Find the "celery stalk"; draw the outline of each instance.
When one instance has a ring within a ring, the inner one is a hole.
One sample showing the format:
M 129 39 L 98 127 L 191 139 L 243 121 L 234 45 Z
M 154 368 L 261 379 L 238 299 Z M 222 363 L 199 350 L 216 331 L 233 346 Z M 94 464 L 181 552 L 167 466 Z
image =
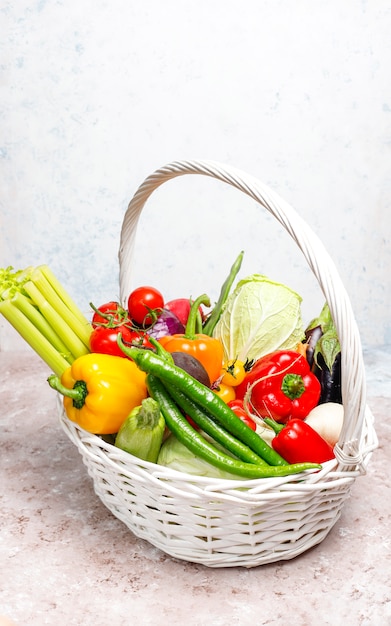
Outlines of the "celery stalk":
M 67 361 L 71 364 L 74 359 L 68 348 L 58 336 L 46 319 L 34 305 L 29 297 L 20 292 L 16 292 L 13 296 L 10 301 L 16 307 L 25 315 L 37 329 Z
M 70 365 L 65 359 L 39 331 L 29 319 L 17 308 L 8 300 L 0 301 L 0 311 L 8 321 L 23 338 L 57 376 L 61 376 Z
M 48 322 L 70 351 L 74 358 L 81 356 L 90 352 L 89 349 L 72 329 L 69 323 L 69 316 L 65 304 L 63 307 L 65 311 L 60 312 L 53 307 L 33 281 L 29 281 L 23 285 L 24 290 L 28 293 L 34 303 L 39 309 L 42 315 L 46 318 Z
M 85 325 L 88 329 L 89 334 L 92 329 L 88 321 L 85 316 L 72 299 L 71 297 L 51 270 L 47 265 L 42 265 L 37 267 L 37 268 L 50 284 L 52 288 L 58 295 L 67 307 L 80 322 L 84 327 Z
M 68 295 L 65 303 L 62 297 L 64 290 L 62 287 L 61 297 L 56 290 L 42 272 L 40 266 L 34 270 L 31 276 L 31 280 L 47 302 L 51 305 L 58 315 L 62 318 L 89 350 L 89 341 L 92 328 L 88 321 L 84 316 L 80 319 L 81 314 L 77 309 L 76 305 L 72 301 Z M 23 286 L 26 290 L 26 285 Z

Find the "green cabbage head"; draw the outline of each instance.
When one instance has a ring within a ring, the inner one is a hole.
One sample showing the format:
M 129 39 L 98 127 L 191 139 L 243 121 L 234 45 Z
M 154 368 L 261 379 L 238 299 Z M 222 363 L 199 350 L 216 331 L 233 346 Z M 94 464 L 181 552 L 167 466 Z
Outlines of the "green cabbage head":
M 284 285 L 273 281 L 262 275 L 254 274 L 239 282 L 227 300 L 224 309 L 212 335 L 221 341 L 224 349 L 224 359 L 229 360 L 235 358 L 244 362 L 248 359 L 256 360 L 265 355 L 280 349 L 295 349 L 304 337 L 304 331 L 301 313 L 301 305 L 302 299 L 295 291 Z

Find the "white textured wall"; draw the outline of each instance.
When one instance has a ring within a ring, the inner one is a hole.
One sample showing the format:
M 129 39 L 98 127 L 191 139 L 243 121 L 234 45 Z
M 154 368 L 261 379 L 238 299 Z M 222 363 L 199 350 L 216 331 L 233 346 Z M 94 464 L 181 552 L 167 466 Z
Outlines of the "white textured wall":
M 117 252 L 121 220 L 129 199 L 145 176 L 171 160 L 204 158 L 221 161 L 246 170 L 271 186 L 290 202 L 320 235 L 337 264 L 350 295 L 365 346 L 391 344 L 390 286 L 391 130 L 391 5 L 389 1 L 250 0 L 243 2 L 201 0 L 195 4 L 171 0 L 132 3 L 127 0 L 47 0 L 8 2 L 0 2 L 1 115 L 0 150 L 0 266 L 49 265 L 84 309 L 91 299 L 97 304 L 117 296 Z M 206 290 L 213 300 L 238 250 L 247 250 L 242 275 L 260 271 L 295 288 L 303 295 L 305 320 L 316 314 L 323 301 L 295 246 L 275 223 L 241 193 L 199 176 L 171 181 L 151 198 L 141 220 L 135 266 L 135 284 L 156 284 L 168 297 L 196 295 Z M 19 347 L 18 339 L 5 322 L 0 322 L 0 350 Z

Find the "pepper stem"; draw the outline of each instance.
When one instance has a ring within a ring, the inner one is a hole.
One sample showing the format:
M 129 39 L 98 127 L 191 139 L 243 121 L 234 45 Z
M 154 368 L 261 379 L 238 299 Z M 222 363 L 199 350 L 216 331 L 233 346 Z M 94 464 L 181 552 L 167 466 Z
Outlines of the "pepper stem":
M 203 304 L 208 307 L 210 306 L 210 299 L 206 294 L 202 294 L 192 303 L 188 319 L 186 324 L 184 336 L 190 340 L 194 340 L 196 335 L 196 328 L 197 318 L 199 307 Z
M 51 388 L 52 388 L 64 396 L 71 398 L 73 401 L 73 406 L 79 409 L 83 407 L 85 403 L 85 399 L 88 393 L 86 382 L 81 380 L 77 381 L 72 389 L 65 387 L 61 382 L 60 378 L 54 375 L 50 375 L 47 380 Z
M 126 356 L 135 361 L 135 357 L 145 351 L 145 348 L 137 347 L 134 346 L 130 347 L 126 346 L 123 342 L 121 333 L 118 333 L 117 338 L 117 344 L 121 350 L 125 355 Z M 153 345 L 152 341 L 149 342 Z
M 149 337 L 148 340 L 155 349 L 156 353 L 157 354 L 166 360 L 170 362 L 174 362 L 171 354 L 167 351 L 164 348 L 154 337 Z M 121 338 L 121 336 L 118 342 L 118 338 L 117 339 L 117 343 L 121 349 L 121 344 L 123 345 Z M 121 343 L 119 343 L 120 340 Z
M 305 386 L 302 375 L 290 373 L 285 375 L 282 381 L 281 389 L 285 396 L 292 400 L 301 397 L 305 390 Z
M 281 424 L 276 422 L 275 420 L 268 418 L 265 417 L 264 419 L 263 417 L 263 421 L 273 429 L 276 434 L 278 434 L 284 428 L 285 424 Z

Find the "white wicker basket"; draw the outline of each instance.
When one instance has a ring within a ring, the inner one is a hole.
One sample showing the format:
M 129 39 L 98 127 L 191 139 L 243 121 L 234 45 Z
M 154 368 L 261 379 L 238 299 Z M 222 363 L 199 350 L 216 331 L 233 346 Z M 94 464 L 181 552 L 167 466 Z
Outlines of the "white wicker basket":
M 172 163 L 158 170 L 144 181 L 131 200 L 123 222 L 119 254 L 120 264 L 120 292 L 123 302 L 132 289 L 130 271 L 138 218 L 146 202 L 155 189 L 168 180 L 186 174 L 206 175 L 234 186 L 255 200 L 274 215 L 296 242 L 317 279 L 330 308 L 340 338 L 342 357 L 342 393 L 345 417 L 339 444 L 335 447 L 336 459 L 325 464 L 321 471 L 280 478 L 237 481 L 192 476 L 142 461 L 106 443 L 99 437 L 85 432 L 67 418 L 61 408 L 60 419 L 64 430 L 78 448 L 93 480 L 95 492 L 111 512 L 126 524 L 132 532 L 173 557 L 214 567 L 244 566 L 249 567 L 293 558 L 322 541 L 336 523 L 356 477 L 364 473 L 377 442 L 372 415 L 366 404 L 365 378 L 360 338 L 349 300 L 335 266 L 318 238 L 292 208 L 266 186 L 244 172 L 210 161 L 183 161 Z

